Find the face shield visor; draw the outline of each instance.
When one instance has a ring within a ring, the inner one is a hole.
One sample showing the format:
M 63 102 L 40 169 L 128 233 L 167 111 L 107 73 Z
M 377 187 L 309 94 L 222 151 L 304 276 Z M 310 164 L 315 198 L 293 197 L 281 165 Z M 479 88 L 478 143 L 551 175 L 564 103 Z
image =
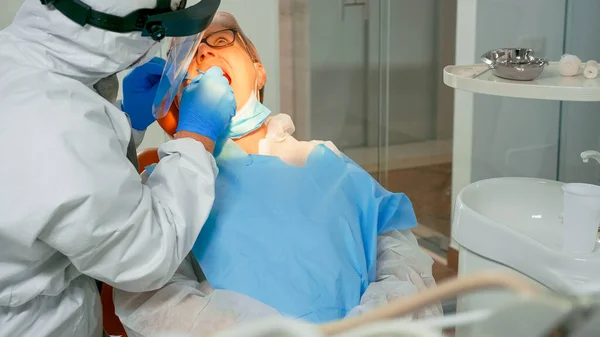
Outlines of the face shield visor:
M 88 25 L 109 31 L 120 33 L 125 33 L 137 31 L 141 31 L 142 36 L 149 36 L 156 41 L 160 41 L 166 37 L 182 37 L 195 35 L 200 33 L 208 27 L 220 4 L 220 0 L 202 0 L 196 4 L 186 7 L 187 0 L 176 1 L 172 0 L 157 0 L 157 6 L 152 9 L 139 9 L 123 17 L 108 14 L 97 11 L 79 0 L 40 0 L 42 4 L 59 11 L 73 21 L 82 26 Z
M 156 119 L 160 119 L 166 116 L 175 98 L 178 94 L 182 84 L 186 78 L 190 64 L 194 57 L 201 40 L 201 33 L 193 36 L 172 38 L 169 48 L 166 65 L 159 83 L 157 92 L 153 104 L 153 114 Z

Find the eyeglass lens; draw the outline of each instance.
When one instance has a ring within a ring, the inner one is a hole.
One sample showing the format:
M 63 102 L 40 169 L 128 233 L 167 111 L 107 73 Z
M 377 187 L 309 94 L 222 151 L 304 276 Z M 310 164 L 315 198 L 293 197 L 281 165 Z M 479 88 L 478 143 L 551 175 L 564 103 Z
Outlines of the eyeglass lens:
M 231 30 L 221 30 L 223 31 L 218 31 L 211 34 L 205 38 L 206 44 L 211 47 L 216 48 L 220 48 L 229 46 L 233 44 L 235 40 L 235 32 Z

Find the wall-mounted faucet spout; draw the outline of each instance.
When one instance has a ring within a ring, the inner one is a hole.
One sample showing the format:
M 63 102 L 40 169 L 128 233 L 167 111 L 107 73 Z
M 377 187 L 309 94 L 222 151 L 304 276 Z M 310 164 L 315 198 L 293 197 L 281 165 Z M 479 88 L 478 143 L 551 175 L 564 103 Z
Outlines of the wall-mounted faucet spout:
M 584 163 L 587 163 L 589 160 L 591 158 L 595 160 L 600 164 L 600 152 L 593 150 L 589 150 L 581 153 L 581 157 Z

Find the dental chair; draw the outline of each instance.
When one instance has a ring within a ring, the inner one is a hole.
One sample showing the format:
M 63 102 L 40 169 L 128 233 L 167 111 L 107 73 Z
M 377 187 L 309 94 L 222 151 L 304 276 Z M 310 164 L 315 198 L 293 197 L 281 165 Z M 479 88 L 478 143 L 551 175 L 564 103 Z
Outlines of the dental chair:
M 271 336 L 290 337 L 365 337 L 381 336 L 448 337 L 455 335 L 450 331 L 459 326 L 469 326 L 472 332 L 458 337 L 499 337 L 512 336 L 535 337 L 565 336 L 574 337 L 596 337 L 600 328 L 600 302 L 596 293 L 576 296 L 543 291 L 533 283 L 516 274 L 496 271 L 487 271 L 442 281 L 438 286 L 399 300 L 393 301 L 360 315 L 321 325 L 315 325 L 287 318 L 274 317 L 238 325 L 226 330 L 215 332 L 214 337 L 267 337 Z M 514 300 L 500 307 L 485 309 L 416 321 L 398 319 L 442 300 L 452 298 L 458 295 L 488 290 L 501 290 L 511 290 L 518 295 Z M 109 334 L 125 336 L 124 330 L 114 314 L 105 318 L 104 327 L 108 327 L 108 320 L 114 318 L 114 322 L 120 326 L 121 330 L 106 330 Z M 112 305 L 112 289 L 104 284 L 103 293 L 103 305 L 107 299 Z M 189 336 L 178 334 L 165 334 L 161 336 Z
M 106 284 L 102 284 L 102 288 L 100 294 L 102 307 L 103 325 L 104 331 L 111 336 L 118 336 L 127 337 L 125 330 L 118 317 L 115 313 L 115 309 L 113 301 L 113 288 Z M 146 167 L 159 162 L 158 152 L 158 148 L 149 148 L 139 152 L 137 158 L 139 166 L 138 173 L 142 174 Z

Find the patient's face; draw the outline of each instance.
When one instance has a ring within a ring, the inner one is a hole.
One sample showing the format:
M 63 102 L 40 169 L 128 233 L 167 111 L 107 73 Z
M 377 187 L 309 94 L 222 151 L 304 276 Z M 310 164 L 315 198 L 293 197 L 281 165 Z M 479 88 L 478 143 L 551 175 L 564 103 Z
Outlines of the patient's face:
M 206 43 L 201 43 L 197 53 L 188 70 L 189 76 L 191 79 L 199 74 L 198 70 L 205 72 L 213 66 L 219 66 L 230 80 L 235 96 L 238 109 L 242 107 L 248 99 L 253 90 L 257 92 L 264 84 L 265 80 L 264 69 L 261 64 L 253 61 L 246 50 L 241 37 L 236 33 L 218 24 L 211 24 L 203 34 L 203 39 L 208 37 L 210 45 L 225 45 L 233 39 L 234 41 L 233 45 L 219 48 L 210 46 Z

